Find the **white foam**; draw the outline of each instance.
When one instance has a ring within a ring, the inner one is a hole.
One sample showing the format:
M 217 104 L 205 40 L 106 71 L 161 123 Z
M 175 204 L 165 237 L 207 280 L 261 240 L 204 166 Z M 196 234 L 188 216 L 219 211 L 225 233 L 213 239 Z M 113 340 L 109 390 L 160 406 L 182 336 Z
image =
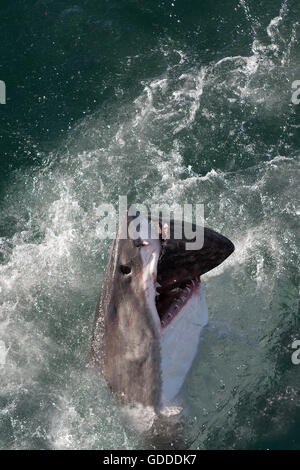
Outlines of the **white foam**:
M 152 407 L 146 407 L 140 404 L 136 404 L 133 406 L 125 406 L 121 408 L 121 410 L 126 422 L 135 430 L 141 433 L 145 432 L 151 429 L 152 426 L 157 415 Z
M 4 341 L 0 340 L 0 368 L 3 367 L 4 367 L 9 350 L 9 349 L 6 345 Z

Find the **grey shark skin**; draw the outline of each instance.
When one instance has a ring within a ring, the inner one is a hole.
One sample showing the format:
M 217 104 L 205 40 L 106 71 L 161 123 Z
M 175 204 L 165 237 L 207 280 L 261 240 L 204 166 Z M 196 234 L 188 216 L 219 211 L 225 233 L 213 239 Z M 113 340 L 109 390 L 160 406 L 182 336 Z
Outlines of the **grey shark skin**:
M 166 240 L 143 240 L 121 239 L 117 236 L 113 243 L 95 316 L 92 344 L 92 361 L 94 366 L 103 373 L 112 390 L 124 404 L 140 404 L 146 407 L 151 407 L 158 413 L 171 395 L 173 384 L 175 389 L 180 387 L 188 370 L 183 373 L 174 369 L 180 366 L 181 351 L 186 346 L 171 338 L 176 328 L 182 329 L 188 322 L 194 305 L 202 305 L 199 299 L 202 295 L 200 276 L 222 263 L 234 250 L 234 245 L 227 238 L 208 228 L 204 227 L 204 244 L 200 250 L 186 250 L 184 237 L 180 240 L 174 238 L 174 226 L 179 222 L 170 220 L 170 237 Z M 194 358 L 201 327 L 193 340 L 195 344 L 191 350 L 185 351 L 186 368 L 189 369 Z M 133 218 L 128 216 L 127 221 L 128 225 Z M 171 363 L 173 355 L 176 364 Z M 196 329 L 192 326 L 191 334 Z M 162 356 L 166 353 L 168 360 Z M 186 343 L 184 335 L 180 334 Z

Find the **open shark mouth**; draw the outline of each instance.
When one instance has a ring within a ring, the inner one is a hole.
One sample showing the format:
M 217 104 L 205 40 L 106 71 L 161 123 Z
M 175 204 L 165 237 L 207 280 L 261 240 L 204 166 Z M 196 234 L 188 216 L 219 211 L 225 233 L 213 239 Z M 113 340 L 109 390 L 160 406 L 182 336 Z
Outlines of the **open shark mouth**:
M 149 237 L 141 246 L 141 252 L 144 268 L 144 286 L 148 305 L 152 313 L 155 323 L 161 332 L 167 328 L 180 314 L 186 315 L 192 303 L 196 304 L 196 297 L 200 298 L 201 275 L 212 269 L 225 260 L 234 249 L 233 245 L 226 237 L 205 227 L 204 232 L 204 244 L 202 250 L 186 250 L 185 240 L 172 238 L 165 240 L 154 240 Z
M 157 281 L 156 286 L 156 307 L 158 315 L 160 319 L 161 325 L 163 328 L 169 325 L 191 298 L 191 297 L 199 292 L 200 280 L 200 276 L 190 280 L 191 279 L 185 280 L 175 280 L 173 284 L 164 286 L 160 285 Z
M 200 280 L 199 267 L 196 262 L 191 265 L 191 259 L 192 255 L 178 251 L 173 248 L 169 250 L 170 246 L 167 243 L 160 240 L 155 240 L 148 238 L 141 251 L 143 262 L 143 275 L 144 289 L 147 303 L 157 328 L 162 333 L 181 313 L 185 315 L 187 310 L 186 308 L 192 299 L 196 297 L 200 298 Z

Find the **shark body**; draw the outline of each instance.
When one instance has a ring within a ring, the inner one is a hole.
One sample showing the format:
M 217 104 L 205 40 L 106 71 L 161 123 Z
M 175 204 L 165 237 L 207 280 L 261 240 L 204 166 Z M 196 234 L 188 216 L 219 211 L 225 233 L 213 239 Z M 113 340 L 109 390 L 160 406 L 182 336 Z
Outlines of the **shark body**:
M 152 239 L 150 235 L 143 239 L 134 240 L 130 238 L 122 239 L 117 235 L 113 243 L 97 308 L 95 318 L 92 345 L 92 360 L 95 367 L 103 373 L 112 390 L 124 404 L 139 404 L 145 407 L 150 407 L 158 414 L 167 405 L 171 404 L 177 395 L 182 385 L 196 355 L 201 332 L 208 320 L 208 315 L 203 284 L 201 280 L 201 276 L 221 263 L 234 251 L 234 246 L 229 239 L 209 228 L 204 227 L 204 242 L 201 250 L 186 250 L 185 238 L 175 238 L 174 234 L 177 221 L 171 219 L 168 239 Z M 127 214 L 127 225 L 133 218 Z

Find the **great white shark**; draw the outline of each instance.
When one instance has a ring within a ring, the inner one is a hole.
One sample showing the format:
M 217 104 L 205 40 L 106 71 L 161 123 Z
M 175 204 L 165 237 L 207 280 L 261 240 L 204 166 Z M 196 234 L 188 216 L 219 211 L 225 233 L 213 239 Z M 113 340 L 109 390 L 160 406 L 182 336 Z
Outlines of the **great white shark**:
M 234 250 L 234 245 L 229 239 L 209 228 L 204 227 L 203 248 L 196 250 L 186 250 L 186 237 L 175 238 L 176 224 L 183 224 L 171 218 L 168 238 L 152 239 L 150 233 L 150 225 L 159 221 L 149 221 L 149 235 L 142 239 L 120 238 L 118 232 L 113 242 L 95 317 L 92 344 L 92 361 L 95 367 L 103 373 L 111 389 L 124 404 L 139 404 L 145 407 L 150 407 L 158 414 L 176 398 L 196 355 L 201 332 L 208 321 L 208 313 L 203 282 L 200 277 L 222 263 Z M 127 227 L 134 218 L 127 213 Z

